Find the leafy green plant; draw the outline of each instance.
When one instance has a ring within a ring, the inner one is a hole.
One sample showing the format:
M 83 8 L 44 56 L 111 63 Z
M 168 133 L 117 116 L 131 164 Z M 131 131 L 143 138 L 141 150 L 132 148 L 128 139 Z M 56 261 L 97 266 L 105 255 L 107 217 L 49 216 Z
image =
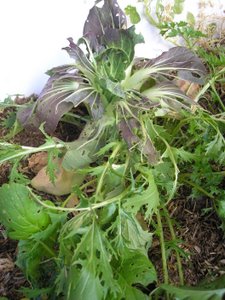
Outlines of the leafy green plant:
M 193 49 L 197 41 L 199 42 L 200 37 L 201 38 L 206 37 L 206 34 L 203 34 L 201 31 L 197 30 L 191 25 L 184 21 L 179 21 L 181 22 L 162 22 L 160 25 L 160 33 L 163 37 L 167 38 L 178 37 L 182 37 L 184 41 L 188 48 Z
M 135 45 L 143 41 L 142 36 L 135 33 L 135 27 L 126 28 L 126 17 L 115 0 L 107 0 L 101 8 L 95 5 L 90 11 L 84 26 L 83 36 L 76 45 L 70 37 L 68 47 L 64 48 L 75 62 L 71 64 L 54 68 L 48 72 L 50 77 L 38 100 L 25 108 L 20 109 L 17 115 L 18 121 L 26 128 L 40 128 L 46 137 L 46 143 L 37 148 L 14 145 L 4 141 L 0 143 L 0 163 L 11 161 L 16 167 L 20 160 L 33 153 L 44 151 L 49 153 L 49 175 L 54 183 L 55 168 L 51 165 L 53 156 L 60 156 L 64 170 L 73 172 L 77 171 L 87 179 L 80 186 L 75 185 L 72 192 L 79 198 L 79 204 L 75 207 L 66 207 L 67 199 L 61 204 L 45 200 L 32 189 L 20 182 L 3 185 L 0 189 L 0 205 L 5 208 L 0 215 L 1 220 L 11 238 L 20 239 L 17 263 L 32 283 L 34 296 L 44 293 L 49 295 L 50 299 L 148 299 L 148 295 L 143 292 L 149 284 L 157 284 L 157 275 L 154 267 L 148 256 L 153 234 L 146 227 L 154 221 L 155 233 L 159 236 L 163 263 L 164 283 L 169 284 L 167 265 L 168 243 L 165 238 L 162 220 L 166 218 L 174 245 L 176 241 L 174 229 L 166 206 L 177 193 L 180 185 L 191 184 L 191 170 L 196 173 L 192 162 L 201 163 L 203 151 L 212 167 L 215 159 L 222 164 L 224 157 L 217 155 L 224 149 L 223 118 L 209 114 L 176 86 L 174 79 L 181 78 L 202 84 L 207 71 L 200 59 L 191 51 L 183 47 L 175 47 L 152 60 L 135 58 Z M 60 121 L 69 112 L 72 117 L 71 109 L 83 105 L 87 111 L 81 133 L 78 139 L 70 143 L 62 142 L 51 137 Z M 173 246 L 176 256 L 180 283 L 184 284 L 181 259 L 182 254 L 179 248 Z M 211 195 L 208 186 L 201 187 L 203 181 L 202 176 L 195 188 Z M 204 133 L 206 125 L 209 129 L 209 136 L 205 138 Z M 138 221 L 137 214 L 141 215 L 143 226 Z M 30 222 L 32 226 L 20 232 Z

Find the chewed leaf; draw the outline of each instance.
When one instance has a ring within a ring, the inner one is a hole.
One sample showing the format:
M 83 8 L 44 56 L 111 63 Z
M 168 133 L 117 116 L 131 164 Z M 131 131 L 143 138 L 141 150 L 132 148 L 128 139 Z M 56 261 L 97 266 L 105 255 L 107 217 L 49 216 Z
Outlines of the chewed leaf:
M 149 299 L 139 290 L 134 287 L 135 284 L 142 284 L 144 287 L 156 280 L 156 273 L 154 267 L 150 261 L 147 256 L 137 251 L 132 251 L 134 253 L 130 252 L 127 258 L 123 260 L 123 264 L 120 268 L 119 278 L 118 280 L 121 286 L 124 286 L 125 299 L 136 300 L 136 299 L 141 300 L 145 300 Z M 129 269 L 129 272 L 126 271 Z
M 103 78 L 105 75 L 110 79 L 117 82 L 123 80 L 125 77 L 125 71 L 131 63 L 134 57 L 134 51 L 135 45 L 144 41 L 142 35 L 135 33 L 135 27 L 130 27 L 129 29 L 123 30 L 125 29 L 107 28 L 105 31 L 105 33 L 101 40 L 101 44 L 104 48 L 98 56 L 96 56 L 97 66 L 98 64 L 98 71 L 102 74 Z
M 119 29 L 122 28 L 126 28 L 126 18 L 124 13 L 119 7 L 117 1 L 109 0 L 107 1 L 105 0 L 103 6 L 99 7 L 96 5 L 91 9 L 88 16 L 83 29 L 83 34 L 89 41 L 92 49 L 95 53 L 100 46 L 100 41 L 101 37 L 105 34 L 105 30 L 108 28 L 115 28 Z M 104 1 L 98 1 L 99 3 Z
M 22 184 L 10 183 L 12 184 L 4 184 L 0 189 L 0 204 L 1 208 L 0 213 L 0 219 L 1 223 L 5 226 L 10 237 L 14 239 L 19 239 L 24 240 L 29 238 L 33 234 L 43 230 L 50 224 L 50 220 L 49 216 L 34 200 L 30 194 L 28 189 Z
M 125 53 L 126 53 L 129 63 L 133 60 L 134 54 L 134 46 L 139 43 L 143 43 L 144 41 L 143 36 L 140 34 L 136 34 L 135 31 L 135 27 L 133 26 L 127 29 L 114 29 L 116 28 L 110 29 L 106 29 L 103 39 L 103 44 L 108 48 L 112 48 L 121 50 Z
M 88 141 L 84 139 L 79 139 L 72 143 L 71 144 L 64 157 L 63 162 L 63 167 L 67 170 L 74 170 L 86 167 L 92 162 L 91 152 L 96 145 L 96 141 L 94 141 L 87 143 Z
M 158 57 L 149 61 L 147 64 L 145 62 L 145 67 L 155 66 L 160 67 L 177 68 L 182 69 L 182 78 L 191 81 L 196 82 L 197 79 L 198 83 L 203 83 L 203 79 L 206 74 L 207 74 L 207 70 L 202 62 L 193 52 L 188 49 L 184 47 L 174 47 L 169 50 L 165 52 L 164 52 Z M 185 72 L 188 72 L 188 75 L 185 75 Z
M 158 159 L 158 153 L 155 148 L 150 138 L 148 138 L 143 142 L 134 131 L 138 129 L 140 126 L 137 121 L 133 118 L 126 121 L 125 120 L 121 120 L 119 124 L 119 129 L 122 137 L 125 141 L 130 149 L 134 146 L 137 145 L 137 146 L 141 153 L 145 155 L 147 159 L 150 164 L 154 164 L 157 163 Z
M 112 94 L 117 96 L 121 98 L 125 98 L 125 93 L 121 86 L 122 85 L 118 82 L 114 82 L 108 79 L 106 79 L 105 82 L 107 90 L 111 92 Z
M 85 102 L 87 105 L 90 111 L 90 113 L 93 119 L 95 120 L 99 120 L 102 116 L 104 112 L 104 108 L 101 99 L 100 94 L 96 92 L 92 96 L 85 100 Z
M 189 110 L 190 110 L 191 105 L 196 105 L 196 103 L 189 97 L 176 86 L 176 85 L 169 81 L 158 84 L 157 84 L 153 87 L 144 91 L 143 95 L 147 97 L 151 100 L 157 103 L 160 101 L 161 105 L 164 106 L 168 107 L 172 110 L 178 112 L 183 108 Z
M 75 60 L 76 66 L 79 69 L 84 72 L 89 74 L 93 72 L 93 67 L 92 65 L 85 54 L 84 53 L 79 46 L 74 43 L 72 38 L 68 38 L 69 43 L 70 43 L 68 47 L 64 47 L 63 50 L 66 50 L 70 57 Z
M 149 163 L 152 164 L 156 164 L 158 162 L 159 156 L 159 155 L 153 143 L 150 138 L 147 138 L 147 139 L 142 146 L 142 148 L 141 150 L 143 154 L 147 157 Z
M 80 74 L 78 74 L 76 69 L 70 69 L 65 72 L 58 71 L 53 69 L 54 75 L 50 77 L 33 108 L 27 108 L 22 110 L 18 113 L 17 117 L 20 123 L 25 127 L 34 127 L 38 128 L 42 123 L 45 123 L 45 129 L 47 133 L 54 132 L 60 119 L 61 119 L 63 115 L 69 111 L 74 107 L 78 106 L 80 103 L 85 102 L 88 106 L 90 102 L 94 103 L 97 96 L 94 90 L 85 80 Z
M 136 120 L 135 119 L 131 119 L 127 121 L 123 120 L 119 123 L 119 128 L 122 138 L 124 139 L 128 146 L 130 148 L 139 142 L 140 140 L 137 135 L 136 136 L 133 132 L 133 129 L 138 128 L 138 124 Z

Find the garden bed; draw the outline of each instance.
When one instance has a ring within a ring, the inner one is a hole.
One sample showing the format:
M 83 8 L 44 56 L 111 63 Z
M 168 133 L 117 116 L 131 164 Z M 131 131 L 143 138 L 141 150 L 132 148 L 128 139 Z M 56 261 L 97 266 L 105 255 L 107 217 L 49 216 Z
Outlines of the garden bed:
M 211 281 L 225 274 L 225 242 L 224 233 L 221 227 L 221 221 L 217 215 L 212 209 L 212 201 L 206 197 L 190 200 L 189 196 L 191 192 L 190 188 L 181 188 L 180 193 L 181 197 L 173 200 L 169 206 L 170 217 L 175 221 L 176 239 L 182 241 L 182 247 L 187 257 L 182 259 L 182 263 L 184 271 L 184 280 L 187 285 L 191 286 L 195 286 L 204 281 Z M 14 300 L 21 299 L 23 295 L 20 289 L 26 287 L 31 287 L 21 270 L 15 264 L 17 253 L 17 242 L 7 238 L 4 227 L 0 227 L 0 260 L 2 264 L 0 275 L 0 296 Z M 11 139 L 10 142 L 28 146 L 37 147 L 44 143 L 44 135 L 39 132 L 22 131 L 21 133 Z M 163 283 L 163 276 L 160 243 L 157 235 L 153 240 L 152 246 L 149 252 L 149 257 L 156 268 L 158 276 L 159 282 Z M 78 133 L 75 127 L 71 125 L 60 123 L 57 133 L 57 137 L 66 140 L 72 140 Z M 175 285 L 179 285 L 179 278 L 176 265 L 176 257 L 172 250 L 170 259 L 168 261 L 168 271 L 171 282 Z M 10 171 L 10 164 L 7 163 L 0 166 L 0 185 L 8 182 L 8 178 Z M 15 109 L 6 109 L 1 112 L 0 124 L 4 122 Z M 27 175 L 31 178 L 34 176 L 33 169 L 29 167 L 27 159 L 22 165 Z M 0 140 L 10 132 L 2 124 L 0 127 Z M 164 229 L 166 241 L 172 241 L 171 235 L 167 226 Z M 58 200 L 54 196 L 45 194 L 45 198 L 54 201 Z M 150 292 L 156 287 L 150 285 L 145 292 Z M 22 103 L 29 101 L 30 97 Z

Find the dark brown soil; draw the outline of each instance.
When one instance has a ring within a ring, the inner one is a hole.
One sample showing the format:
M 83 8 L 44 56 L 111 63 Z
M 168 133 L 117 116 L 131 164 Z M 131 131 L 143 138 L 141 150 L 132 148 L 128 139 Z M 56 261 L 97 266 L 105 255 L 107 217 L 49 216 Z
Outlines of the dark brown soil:
M 17 242 L 9 239 L 5 237 L 5 233 L 3 227 L 0 227 L 0 297 L 6 297 L 11 300 L 21 299 L 23 294 L 18 291 L 22 287 L 30 286 L 22 273 L 19 269 L 14 263 L 16 259 L 17 247 Z
M 209 209 L 212 207 L 212 203 L 206 199 L 193 200 L 187 199 L 178 199 L 170 203 L 169 208 L 170 215 L 175 222 L 174 227 L 177 239 L 180 240 L 179 246 L 187 257 L 182 257 L 182 262 L 184 277 L 184 284 L 192 286 L 196 285 L 202 281 L 207 279 L 211 280 L 225 274 L 225 238 L 220 221 L 214 210 Z M 158 239 L 156 237 L 153 241 L 153 246 L 150 251 L 149 255 L 151 260 L 156 267 L 160 282 L 163 282 L 162 264 L 160 248 Z M 168 263 L 169 279 L 174 285 L 179 285 L 179 278 L 177 268 L 177 262 L 175 252 L 173 249 L 169 254 Z M 168 227 L 164 226 L 164 234 L 166 242 L 171 241 L 171 236 Z M 208 207 L 210 212 L 204 214 L 204 209 Z

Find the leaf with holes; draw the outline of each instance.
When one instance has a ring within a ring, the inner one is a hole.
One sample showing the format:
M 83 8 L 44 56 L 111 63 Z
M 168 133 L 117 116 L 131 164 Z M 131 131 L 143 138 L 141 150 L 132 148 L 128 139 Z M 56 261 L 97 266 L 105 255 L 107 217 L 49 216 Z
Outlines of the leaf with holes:
M 97 52 L 101 49 L 104 49 L 103 45 L 101 40 L 105 33 L 106 29 L 119 29 L 126 28 L 126 19 L 125 15 L 118 5 L 117 1 L 113 0 L 108 0 L 103 3 L 102 7 L 99 7 L 103 1 L 98 1 L 95 6 L 91 9 L 89 13 L 83 29 L 83 34 L 88 40 L 93 51 L 93 52 Z
M 123 286 L 123 295 L 124 299 L 135 300 L 147 300 L 148 296 L 142 293 L 139 289 L 135 288 L 135 285 L 140 285 L 144 287 L 156 280 L 156 275 L 155 270 L 152 264 L 146 255 L 139 252 L 130 252 L 128 256 L 123 261 L 118 273 L 118 281 L 121 286 Z

